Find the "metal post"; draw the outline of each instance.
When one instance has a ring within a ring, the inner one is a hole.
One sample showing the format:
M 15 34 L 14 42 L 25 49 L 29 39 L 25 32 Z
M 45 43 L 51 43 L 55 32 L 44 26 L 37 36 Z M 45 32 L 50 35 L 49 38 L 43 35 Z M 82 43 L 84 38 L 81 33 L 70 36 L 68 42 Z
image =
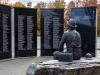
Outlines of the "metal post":
M 96 42 L 95 46 L 96 44 L 95 48 L 96 52 L 95 50 L 96 53 L 96 57 L 97 55 L 97 49 L 96 51 L 97 47 L 97 30 L 98 18 L 98 12 L 96 7 L 96 36 L 95 34 L 96 38 Z
M 11 11 L 11 29 L 12 33 L 11 31 L 12 37 L 11 35 L 12 40 L 11 38 L 12 42 L 12 59 L 16 58 L 15 57 L 15 44 L 14 31 L 14 8 L 12 6 Z

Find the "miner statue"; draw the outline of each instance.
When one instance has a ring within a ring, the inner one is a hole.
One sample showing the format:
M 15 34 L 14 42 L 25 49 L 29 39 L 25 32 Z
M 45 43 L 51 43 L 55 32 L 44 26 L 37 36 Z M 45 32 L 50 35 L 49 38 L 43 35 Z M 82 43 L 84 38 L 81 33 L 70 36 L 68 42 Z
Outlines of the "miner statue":
M 67 22 L 68 26 L 68 29 L 63 35 L 59 44 L 58 50 L 60 50 L 53 53 L 54 57 L 54 59 L 61 61 L 71 62 L 73 60 L 79 60 L 81 57 L 81 37 L 79 32 L 77 31 L 76 30 L 77 25 L 75 24 L 77 24 L 75 19 L 72 19 L 72 18 Z M 66 51 L 64 51 L 62 50 L 65 43 L 66 45 Z

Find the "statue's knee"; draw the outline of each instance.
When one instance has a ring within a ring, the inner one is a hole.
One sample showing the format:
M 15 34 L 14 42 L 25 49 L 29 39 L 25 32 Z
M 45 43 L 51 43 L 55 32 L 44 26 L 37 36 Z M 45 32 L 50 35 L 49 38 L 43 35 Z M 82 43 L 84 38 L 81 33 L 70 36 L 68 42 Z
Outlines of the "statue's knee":
M 58 60 L 59 58 L 60 52 L 59 51 L 55 51 L 53 54 L 55 60 Z

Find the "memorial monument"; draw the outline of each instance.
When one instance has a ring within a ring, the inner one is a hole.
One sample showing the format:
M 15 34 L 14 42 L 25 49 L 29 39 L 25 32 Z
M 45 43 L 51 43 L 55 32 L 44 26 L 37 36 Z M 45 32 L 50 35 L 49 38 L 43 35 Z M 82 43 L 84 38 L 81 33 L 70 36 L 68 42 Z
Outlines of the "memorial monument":
M 83 57 L 86 56 L 87 52 L 88 53 L 92 54 L 93 57 L 96 56 L 96 7 L 81 7 L 77 8 L 72 8 L 71 11 L 71 18 L 73 18 L 77 20 L 78 21 L 77 25 L 79 26 L 75 29 L 80 33 L 81 37 L 82 47 L 81 46 L 82 50 L 82 55 Z
M 4 59 L 11 58 L 11 7 L 3 5 L 0 5 L 0 59 Z
M 64 17 L 63 19 L 64 15 L 64 9 L 63 8 L 59 9 L 49 9 L 51 8 L 47 9 L 49 8 L 43 8 L 45 9 L 41 9 L 41 56 L 52 56 L 54 51 L 57 51 L 58 49 L 59 43 L 61 39 L 63 33 L 64 27 Z
M 15 25 L 14 24 L 15 28 L 15 57 L 23 57 L 32 56 L 36 56 L 37 54 L 37 9 L 25 8 L 14 8 L 14 15 L 15 13 L 14 17 L 14 21 Z

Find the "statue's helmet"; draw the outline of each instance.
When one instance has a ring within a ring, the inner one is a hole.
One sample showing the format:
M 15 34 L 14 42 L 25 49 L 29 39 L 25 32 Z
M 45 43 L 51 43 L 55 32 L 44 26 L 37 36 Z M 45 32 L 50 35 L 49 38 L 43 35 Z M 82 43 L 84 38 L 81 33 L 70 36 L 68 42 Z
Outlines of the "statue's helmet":
M 75 28 L 77 27 L 76 22 L 76 20 L 71 18 L 68 22 L 68 27 Z

